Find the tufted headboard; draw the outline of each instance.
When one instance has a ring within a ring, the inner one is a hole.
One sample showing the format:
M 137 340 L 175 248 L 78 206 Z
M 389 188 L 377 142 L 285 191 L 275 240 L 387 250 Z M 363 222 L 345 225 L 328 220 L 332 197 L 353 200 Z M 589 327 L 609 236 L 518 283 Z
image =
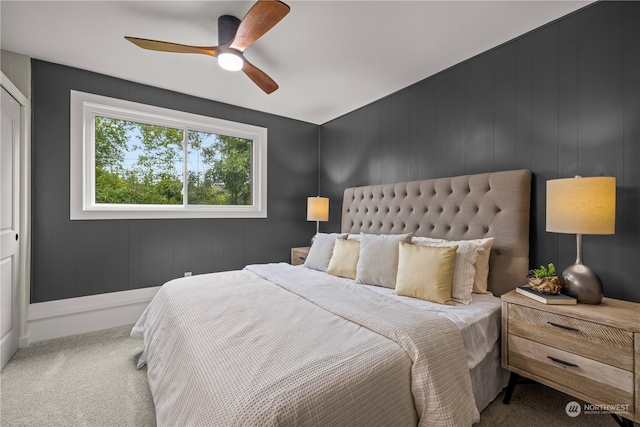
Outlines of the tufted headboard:
M 528 170 L 514 170 L 401 183 L 347 188 L 344 192 L 341 231 L 346 233 L 399 234 L 411 232 L 415 235 L 452 240 L 461 240 L 494 237 L 494 244 L 491 252 L 488 288 L 494 295 L 499 296 L 525 283 L 529 265 L 529 233 L 531 174 Z

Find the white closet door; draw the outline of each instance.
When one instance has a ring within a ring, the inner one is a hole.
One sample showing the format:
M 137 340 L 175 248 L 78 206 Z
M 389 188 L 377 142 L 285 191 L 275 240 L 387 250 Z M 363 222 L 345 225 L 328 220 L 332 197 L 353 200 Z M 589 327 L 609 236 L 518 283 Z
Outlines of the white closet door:
M 19 247 L 18 243 L 19 235 L 19 169 L 20 147 L 20 104 L 2 87 L 1 102 L 1 124 L 0 128 L 1 136 L 0 163 L 0 370 L 4 367 L 17 350 L 19 337 L 19 304 L 18 285 Z

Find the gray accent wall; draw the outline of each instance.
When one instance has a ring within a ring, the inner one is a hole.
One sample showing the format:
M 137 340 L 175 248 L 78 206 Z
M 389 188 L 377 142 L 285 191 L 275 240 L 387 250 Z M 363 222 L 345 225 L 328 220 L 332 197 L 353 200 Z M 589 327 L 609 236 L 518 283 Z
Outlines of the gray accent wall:
M 315 232 L 315 224 L 306 221 L 306 197 L 316 195 L 318 186 L 318 142 L 319 126 L 169 91 L 86 71 L 33 59 L 32 160 L 33 215 L 31 303 L 157 286 L 190 271 L 194 274 L 239 269 L 250 263 L 289 262 L 291 247 L 308 245 L 309 239 Z M 268 128 L 268 217 L 264 219 L 205 219 L 69 221 L 69 115 L 70 89 L 264 127 Z M 256 89 L 256 96 L 266 96 Z
M 322 230 L 340 230 L 340 201 L 345 187 L 406 181 L 521 168 L 529 169 L 533 172 L 530 266 L 553 262 L 561 269 L 573 263 L 576 255 L 575 236 L 545 232 L 545 184 L 547 180 L 575 176 L 615 176 L 617 180 L 616 234 L 609 236 L 584 236 L 584 261 L 602 276 L 606 296 L 640 302 L 640 2 L 599 2 L 346 115 L 321 126 L 320 194 L 331 198 L 331 222 L 320 225 Z

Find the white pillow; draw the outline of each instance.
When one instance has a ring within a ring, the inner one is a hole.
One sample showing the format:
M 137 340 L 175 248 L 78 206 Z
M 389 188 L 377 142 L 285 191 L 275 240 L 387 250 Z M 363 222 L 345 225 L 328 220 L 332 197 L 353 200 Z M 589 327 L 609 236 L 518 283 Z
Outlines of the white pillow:
M 493 294 L 487 290 L 489 269 L 489 263 L 491 250 L 494 240 L 494 237 L 488 238 L 469 240 L 479 246 L 478 254 L 475 266 L 476 272 L 474 280 L 473 293 L 486 294 Z
M 360 251 L 357 269 L 356 282 L 361 283 L 381 286 L 394 289 L 395 287 L 398 266 L 399 246 L 401 242 L 410 243 L 412 234 L 392 235 L 380 235 L 366 234 L 362 233 L 361 238 Z
M 333 253 L 333 250 L 336 238 L 342 238 L 346 237 L 346 234 L 334 233 L 318 233 L 315 238 L 314 242 L 304 263 L 304 266 L 308 268 L 326 272 Z
M 449 241 L 424 237 L 414 237 L 411 242 L 417 245 L 426 246 L 445 247 L 458 246 L 454 267 L 452 286 L 451 291 L 453 300 L 461 303 L 467 305 L 471 302 L 475 275 L 475 265 L 478 255 L 479 245 L 470 241 Z

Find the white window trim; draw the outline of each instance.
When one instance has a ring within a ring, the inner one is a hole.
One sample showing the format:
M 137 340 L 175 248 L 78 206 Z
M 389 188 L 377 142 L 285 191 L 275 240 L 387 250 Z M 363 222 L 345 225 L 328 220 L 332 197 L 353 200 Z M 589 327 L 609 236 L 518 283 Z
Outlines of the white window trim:
M 70 127 L 70 220 L 119 219 L 207 218 L 267 218 L 267 132 L 266 128 L 173 110 L 71 90 Z M 244 206 L 236 205 L 111 205 L 94 203 L 95 197 L 94 118 L 96 114 L 109 117 L 179 128 L 186 127 L 192 130 L 221 134 L 253 140 L 252 149 L 252 195 L 253 205 Z

